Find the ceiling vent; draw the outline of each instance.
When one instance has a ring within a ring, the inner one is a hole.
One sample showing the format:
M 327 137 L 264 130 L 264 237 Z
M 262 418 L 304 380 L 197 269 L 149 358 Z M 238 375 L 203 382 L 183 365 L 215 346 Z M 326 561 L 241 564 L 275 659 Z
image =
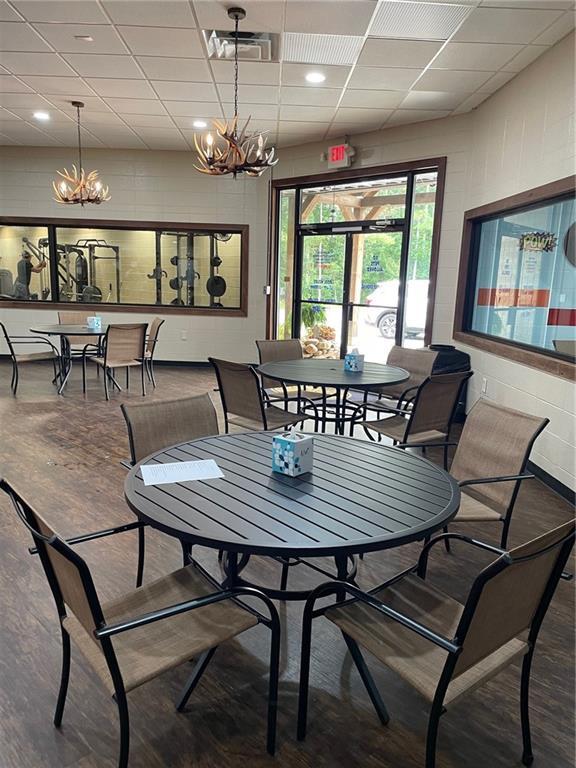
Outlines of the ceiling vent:
M 268 62 L 278 60 L 279 35 L 262 32 L 248 32 L 240 31 L 238 35 L 238 56 L 239 60 Z M 234 61 L 235 35 L 233 31 L 205 30 L 203 32 L 208 52 L 208 58 L 213 59 Z

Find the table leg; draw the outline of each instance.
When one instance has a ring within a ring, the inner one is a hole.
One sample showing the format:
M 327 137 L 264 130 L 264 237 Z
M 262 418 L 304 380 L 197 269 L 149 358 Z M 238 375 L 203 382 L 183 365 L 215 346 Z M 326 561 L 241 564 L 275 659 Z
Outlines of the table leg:
M 238 553 L 234 552 L 224 552 L 224 559 L 226 575 L 226 578 L 223 584 L 223 587 L 233 587 L 237 586 L 238 578 Z
M 342 434 L 341 429 L 341 391 L 339 387 L 336 388 L 335 413 L 334 429 L 336 435 Z
M 66 385 L 70 375 L 72 367 L 71 347 L 68 338 L 65 336 L 61 336 L 61 382 L 58 390 L 58 394 L 61 395 Z

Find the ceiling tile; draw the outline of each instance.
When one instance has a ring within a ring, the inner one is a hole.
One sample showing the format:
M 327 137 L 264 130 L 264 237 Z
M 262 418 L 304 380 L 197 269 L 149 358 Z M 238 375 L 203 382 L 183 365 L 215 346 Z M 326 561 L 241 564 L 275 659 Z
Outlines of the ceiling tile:
M 107 23 L 107 19 L 95 0 L 85 0 L 73 2 L 66 0 L 12 0 L 15 7 L 28 21 L 34 22 L 100 24 Z
M 501 71 L 496 73 L 481 86 L 478 90 L 479 93 L 493 93 L 514 77 L 515 77 L 515 73 Z
M 446 117 L 451 114 L 450 110 L 396 110 L 390 118 L 385 123 L 384 128 L 387 128 L 396 125 L 418 122 L 422 122 Z
M 135 114 L 121 114 L 120 117 L 132 127 L 140 127 L 167 128 L 174 127 L 174 122 L 168 114 L 151 115 Z
M 285 33 L 283 37 L 283 60 L 289 62 L 341 65 L 351 64 L 355 62 L 363 44 L 363 37 L 357 36 L 310 34 L 298 33 Z
M 244 84 L 255 85 L 278 85 L 280 76 L 280 64 L 272 62 L 252 62 L 242 61 L 239 65 L 239 82 Z M 234 66 L 233 62 L 221 61 L 213 60 L 210 64 L 214 77 L 217 83 L 234 83 Z
M 61 76 L 74 76 L 75 72 L 58 55 L 51 53 L 9 53 L 5 52 L 0 54 L 0 64 L 9 71 L 18 75 L 38 75 Z
M 82 101 L 85 105 L 82 114 L 87 115 L 91 113 L 97 114 L 111 112 L 110 108 L 99 96 L 82 96 Z M 54 94 L 46 97 L 52 104 L 62 109 L 68 113 L 75 114 L 74 110 L 70 103 L 70 98 L 61 94 Z
M 274 86 L 239 85 L 239 100 L 241 104 L 243 102 L 269 104 L 277 104 L 279 96 L 279 88 Z M 232 84 L 222 84 L 217 86 L 218 92 L 222 101 L 232 102 L 234 98 L 234 89 Z
M 125 127 L 121 117 L 112 111 L 106 112 L 97 112 L 87 111 L 86 108 L 82 111 L 82 125 L 87 127 L 96 129 L 103 126 L 118 126 Z
M 409 109 L 424 110 L 428 109 L 435 110 L 452 110 L 464 100 L 464 93 L 452 93 L 433 91 L 411 91 L 406 97 L 400 106 L 404 109 Z
M 158 57 L 146 56 L 140 56 L 136 59 L 149 79 L 158 80 L 205 82 L 211 82 L 212 80 L 210 69 L 206 61 L 199 59 Z
M 142 99 L 153 99 L 157 98 L 152 88 L 146 80 L 127 79 L 115 78 L 88 78 L 87 82 L 94 91 L 99 95 L 105 97 L 133 98 Z
M 295 86 L 301 86 L 306 84 L 305 75 L 311 71 L 320 72 L 327 78 L 322 84 L 322 87 L 332 88 L 344 86 L 347 80 L 351 70 L 351 66 L 331 66 L 327 65 L 313 66 L 305 64 L 283 62 L 281 71 L 282 85 Z
M 497 7 L 520 8 L 551 10 L 565 10 L 574 8 L 574 0 L 481 0 L 480 5 L 483 7 Z
M 48 101 L 43 97 L 33 93 L 0 93 L 0 106 L 7 108 L 35 109 L 46 110 L 49 106 Z
M 476 108 L 477 106 L 488 98 L 490 94 L 478 92 L 471 95 L 465 100 L 454 110 L 454 114 L 459 114 L 464 113 Z
M 307 87 L 283 86 L 280 92 L 280 101 L 285 104 L 300 105 L 334 106 L 338 103 L 341 93 L 341 89 L 335 89 L 319 87 Z
M 183 139 L 181 132 L 174 125 L 171 127 L 135 127 L 134 129 L 138 136 L 140 136 L 145 142 L 149 139 L 172 138 L 177 136 Z
M 182 131 L 187 138 L 195 132 L 199 131 L 193 127 L 194 120 L 204 120 L 209 126 L 213 120 L 222 120 L 223 118 L 220 112 L 216 115 L 210 115 L 205 112 L 201 112 L 194 115 L 182 116 L 174 116 L 173 121 Z M 258 125 L 262 128 L 262 123 L 275 128 L 277 121 L 259 121 Z
M 304 132 L 309 131 L 317 134 L 325 130 L 326 127 L 316 122 L 292 121 L 288 120 L 279 124 L 279 134 L 301 134 Z
M 21 93 L 30 92 L 32 89 L 28 86 L 16 78 L 10 75 L 1 74 L 0 77 L 0 92 L 5 93 Z
M 241 6 L 246 12 L 246 18 L 242 23 L 241 29 L 254 32 L 282 32 L 285 4 L 284 0 L 243 0 Z M 203 29 L 234 30 L 234 22 L 227 16 L 227 8 L 235 4 L 225 0 L 212 0 L 208 2 L 204 0 L 195 0 L 194 6 L 199 25 Z
M 116 112 L 130 114 L 165 114 L 165 110 L 162 104 L 159 100 L 153 100 L 122 98 L 105 98 L 108 105 Z
M 572 12 L 567 12 L 562 16 L 532 42 L 536 44 L 553 45 L 573 30 L 575 25 L 575 14 Z
M 310 2 L 310 0 L 290 0 L 286 5 L 285 31 L 342 35 L 364 35 L 367 29 L 377 4 L 371 0 L 338 0 L 337 4 L 331 7 L 325 2 Z
M 41 23 L 34 26 L 50 44 L 60 53 L 67 53 L 126 54 L 126 49 L 113 27 L 108 25 L 49 24 Z M 89 36 L 93 37 L 93 42 L 87 42 L 76 37 Z
M 396 90 L 403 91 L 409 90 L 422 72 L 416 69 L 387 68 L 377 67 L 363 67 L 357 66 L 354 71 L 348 85 L 349 88 L 354 89 Z
M 0 0 L 0 21 L 22 21 L 22 20 L 18 13 L 11 8 L 5 0 Z
M 43 123 L 43 130 L 53 138 L 58 140 L 67 146 L 72 147 L 77 144 L 77 127 L 71 122 L 68 124 L 61 124 L 55 125 L 51 123 Z M 88 131 L 82 130 L 82 144 L 83 148 L 87 147 L 102 146 L 102 143 L 97 139 L 95 139 L 93 134 Z
M 522 45 L 479 43 L 455 43 L 449 42 L 434 60 L 433 65 L 435 69 L 481 70 L 494 69 L 499 69 L 507 62 L 522 50 Z
M 214 86 L 210 83 L 201 83 L 174 81 L 153 81 L 152 83 L 159 97 L 164 100 L 183 101 L 216 101 L 218 97 Z
M 163 0 L 159 2 L 150 2 L 150 0 L 104 0 L 103 5 L 114 23 L 120 25 L 129 25 L 159 27 L 192 28 L 196 26 L 189 2 L 185 0 Z
M 78 74 L 84 77 L 112 77 L 141 79 L 143 76 L 131 55 L 116 55 L 110 54 L 106 55 L 92 54 L 65 54 L 64 58 L 74 69 Z
M 547 11 L 537 10 L 493 8 L 476 8 L 453 37 L 454 42 L 529 43 L 562 15 L 560 11 Z
M 320 122 L 330 122 L 334 114 L 334 109 L 330 107 L 298 106 L 289 105 L 281 105 L 280 110 L 280 120 L 295 121 Z
M 278 106 L 269 104 L 252 104 L 243 102 L 239 108 L 241 120 L 251 117 L 251 125 L 256 121 L 260 127 L 260 120 L 276 120 L 278 116 Z M 234 107 L 233 103 L 224 103 L 223 106 L 224 115 L 230 118 L 234 115 Z
M 415 40 L 405 40 L 378 38 L 368 38 L 364 44 L 358 61 L 358 65 L 385 67 L 416 68 L 424 69 L 442 46 L 442 42 Z
M 46 105 L 44 111 L 48 112 L 50 116 L 50 120 L 49 123 L 43 123 L 37 122 L 33 116 L 34 110 L 32 109 L 25 109 L 13 108 L 11 111 L 23 119 L 28 121 L 44 130 L 49 126 L 56 125 L 67 125 L 74 124 L 75 120 L 71 116 L 66 114 L 60 110 L 55 108 L 51 108 Z
M 338 110 L 334 119 L 334 123 L 347 123 L 355 122 L 357 126 L 361 126 L 365 128 L 371 128 L 378 127 L 383 124 L 386 119 L 392 114 L 393 109 L 365 109 L 349 108 L 345 107 Z
M 115 128 L 99 129 L 96 135 L 108 147 L 117 149 L 121 148 L 126 149 L 147 149 L 146 144 L 132 131 L 128 129 L 123 131 Z
M 398 106 L 407 95 L 405 91 L 379 91 L 375 90 L 347 90 L 344 95 L 341 102 L 341 107 L 368 108 L 394 108 Z
M 535 60 L 548 49 L 548 46 L 532 45 L 527 45 L 524 49 L 505 65 L 502 69 L 508 72 L 519 72 Z
M 26 123 L 21 122 L 10 128 L 7 124 L 3 124 L 1 129 L 4 134 L 20 143 L 35 146 L 45 146 L 50 145 L 57 146 L 61 146 L 61 142 L 45 133 Z
M 380 36 L 394 38 L 411 38 L 431 40 L 447 40 L 454 32 L 471 11 L 471 7 L 463 5 L 417 2 L 399 2 L 384 0 L 379 6 L 377 13 L 369 31 L 370 36 Z
M 49 47 L 33 29 L 27 23 L 5 22 L 0 22 L 0 51 L 31 52 L 39 52 L 50 51 Z
M 186 29 L 165 28 L 160 31 L 153 27 L 119 26 L 118 30 L 134 54 L 154 56 L 170 56 L 190 58 L 203 58 L 204 54 L 197 31 Z
M 22 79 L 35 90 L 43 94 L 64 94 L 68 96 L 72 99 L 86 95 L 92 95 L 93 91 L 90 88 L 81 78 L 75 77 L 63 77 L 31 76 L 23 76 Z
M 423 91 L 427 91 L 474 92 L 490 78 L 494 72 L 468 71 L 433 69 L 428 69 L 422 76 L 414 86 L 414 90 Z
M 221 116 L 222 114 L 221 108 L 219 102 L 197 102 L 175 101 L 167 101 L 163 104 L 170 115 L 177 116 L 188 116 L 195 117 L 204 116 L 207 114 Z

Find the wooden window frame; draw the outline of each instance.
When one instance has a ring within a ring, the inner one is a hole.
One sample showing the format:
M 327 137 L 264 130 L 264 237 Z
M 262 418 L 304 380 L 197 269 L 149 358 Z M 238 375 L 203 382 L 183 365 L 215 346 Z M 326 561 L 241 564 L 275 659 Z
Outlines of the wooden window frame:
M 231 317 L 248 317 L 249 238 L 249 226 L 244 224 L 202 224 L 167 221 L 141 221 L 94 219 L 78 219 L 35 217 L 20 217 L 0 216 L 0 225 L 9 226 L 67 227 L 145 231 L 170 230 L 204 232 L 216 232 L 225 231 L 241 235 L 240 270 L 240 308 L 230 308 L 190 307 L 165 304 L 131 304 L 68 302 L 17 300 L 8 300 L 0 302 L 0 308 L 5 309 L 15 308 L 22 309 L 68 310 L 74 307 L 80 307 L 87 310 L 116 313 L 145 313 L 153 309 L 158 315 L 189 315 Z
M 362 167 L 302 176 L 277 179 L 270 182 L 270 235 L 268 269 L 268 285 L 270 289 L 266 304 L 266 339 L 274 339 L 276 331 L 275 325 L 276 313 L 275 309 L 278 259 L 278 232 L 280 192 L 287 189 L 335 183 L 344 183 L 348 181 L 369 180 L 398 174 L 404 172 L 416 172 L 437 171 L 437 183 L 430 264 L 430 275 L 428 295 L 428 308 L 425 327 L 424 344 L 431 344 L 437 281 L 438 262 L 446 175 L 447 157 L 441 156 L 384 165 Z
M 470 330 L 467 326 L 467 318 L 470 305 L 473 270 L 477 265 L 473 257 L 473 234 L 475 225 L 485 219 L 541 203 L 550 202 L 574 192 L 576 185 L 576 175 L 567 177 L 491 203 L 466 211 L 464 217 L 457 292 L 453 331 L 453 338 L 457 341 L 485 352 L 517 362 L 547 373 L 572 380 L 576 380 L 576 364 L 551 351 L 547 352 L 518 342 L 513 342 Z

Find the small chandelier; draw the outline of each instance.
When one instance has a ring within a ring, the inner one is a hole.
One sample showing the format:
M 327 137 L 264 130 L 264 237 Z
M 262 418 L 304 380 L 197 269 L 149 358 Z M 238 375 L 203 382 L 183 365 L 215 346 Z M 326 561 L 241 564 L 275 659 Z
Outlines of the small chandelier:
M 267 139 L 263 133 L 249 133 L 247 129 L 250 116 L 242 129 L 238 129 L 238 31 L 239 21 L 245 18 L 246 14 L 241 7 L 228 8 L 228 17 L 235 21 L 234 43 L 234 117 L 230 122 L 212 121 L 217 138 L 210 133 L 199 139 L 195 134 L 194 139 L 199 165 L 193 166 L 202 173 L 215 176 L 232 174 L 235 179 L 238 174 L 245 173 L 249 176 L 259 176 L 266 170 L 276 165 L 279 159 L 274 159 L 275 149 L 266 147 Z
M 78 167 L 72 165 L 72 174 L 66 169 L 57 172 L 61 179 L 51 182 L 55 195 L 54 200 L 59 203 L 72 205 L 79 204 L 83 207 L 85 203 L 98 204 L 110 200 L 108 187 L 103 185 L 99 179 L 98 170 L 93 170 L 86 175 L 82 166 L 82 153 L 80 119 L 80 109 L 84 107 L 84 103 L 79 101 L 70 102 L 77 109 L 78 151 Z

